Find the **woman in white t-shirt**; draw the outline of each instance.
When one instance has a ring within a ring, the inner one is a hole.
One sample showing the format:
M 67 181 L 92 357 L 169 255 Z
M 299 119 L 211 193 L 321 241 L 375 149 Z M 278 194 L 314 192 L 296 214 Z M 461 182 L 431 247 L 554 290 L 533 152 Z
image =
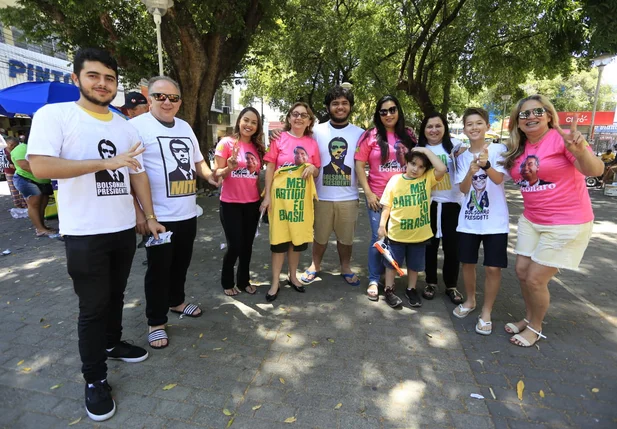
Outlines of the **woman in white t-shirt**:
M 462 196 L 458 186 L 454 182 L 454 167 L 451 153 L 454 145 L 450 137 L 447 121 L 443 114 L 435 112 L 426 116 L 421 123 L 418 146 L 428 148 L 446 164 L 448 171 L 442 180 L 432 191 L 430 212 L 431 224 L 434 236 L 426 248 L 426 286 L 422 297 L 430 300 L 434 298 L 437 288 L 437 259 L 440 241 L 444 252 L 443 277 L 446 288 L 446 293 L 452 302 L 457 305 L 463 303 L 463 297 L 457 288 L 459 270 L 458 247 L 458 235 L 457 228 Z
M 221 282 L 225 295 L 234 296 L 241 292 L 239 288 L 250 294 L 256 294 L 256 287 L 250 283 L 249 269 L 252 253 L 252 247 L 258 224 L 260 200 L 259 185 L 259 175 L 265 150 L 262 138 L 263 130 L 261 119 L 257 110 L 249 106 L 241 111 L 236 122 L 233 135 L 222 139 L 217 145 L 215 155 L 216 168 L 215 173 L 217 177 L 223 177 L 220 199 L 220 218 L 227 242 L 227 249 L 223 259 Z M 234 266 L 239 259 L 235 283 L 234 281 Z

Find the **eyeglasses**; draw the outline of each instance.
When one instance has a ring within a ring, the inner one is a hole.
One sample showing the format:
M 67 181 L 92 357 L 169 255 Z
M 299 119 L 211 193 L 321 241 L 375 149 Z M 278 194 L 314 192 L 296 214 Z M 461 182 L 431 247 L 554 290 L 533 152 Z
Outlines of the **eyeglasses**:
M 174 153 L 180 153 L 180 152 L 184 153 L 188 153 L 189 151 L 189 149 L 187 148 L 171 148 L 171 151 Z
M 487 174 L 480 174 L 482 175 L 473 176 L 472 179 L 477 181 L 478 180 L 485 180 L 487 178 Z
M 543 116 L 546 111 L 547 110 L 543 107 L 538 107 L 540 108 L 535 108 L 527 110 L 521 111 L 518 114 L 518 118 L 521 119 L 528 119 L 530 116 L 532 112 L 536 118 L 539 118 Z
M 164 102 L 165 100 L 169 100 L 170 102 L 175 103 L 179 102 L 181 98 L 181 96 L 177 94 L 176 94 L 154 93 L 150 94 L 150 95 L 155 101 Z
M 388 115 L 389 114 L 394 115 L 398 110 L 396 106 L 393 106 L 387 109 L 381 109 L 378 111 L 380 115 L 380 116 L 384 117 Z
M 294 112 L 291 113 L 291 116 L 296 119 L 298 118 L 307 119 L 311 116 L 307 113 L 302 113 L 294 111 Z

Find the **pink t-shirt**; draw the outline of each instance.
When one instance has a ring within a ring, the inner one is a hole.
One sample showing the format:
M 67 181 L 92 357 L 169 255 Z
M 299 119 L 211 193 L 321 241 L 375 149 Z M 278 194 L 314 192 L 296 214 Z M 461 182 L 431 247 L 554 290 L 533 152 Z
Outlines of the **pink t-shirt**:
M 234 170 L 223 180 L 220 200 L 224 202 L 233 203 L 249 203 L 258 201 L 260 198 L 258 185 L 259 173 L 261 167 L 261 163 L 257 149 L 253 143 L 238 142 L 239 147 L 237 159 L 238 159 L 238 167 Z M 216 146 L 215 156 L 219 156 L 226 160 L 232 155 L 233 149 L 237 140 L 231 137 L 225 137 Z
M 574 167 L 575 157 L 567 150 L 563 139 L 555 129 L 551 129 L 537 144 L 526 143 L 524 153 L 516 159 L 510 174 L 514 182 L 519 185 L 523 197 L 524 207 L 523 215 L 531 222 L 543 225 L 575 225 L 590 222 L 594 218 L 589 194 L 586 187 L 584 175 Z
M 371 191 L 381 198 L 384 190 L 391 177 L 406 171 L 406 164 L 404 156 L 408 149 L 398 138 L 394 133 L 388 132 L 387 137 L 389 149 L 389 153 L 388 158 L 383 165 L 381 161 L 381 150 L 377 142 L 377 131 L 375 128 L 366 132 L 361 138 L 356 150 L 355 159 L 369 164 L 369 170 L 368 183 Z
M 263 161 L 274 163 L 277 170 L 282 167 L 298 165 L 305 163 L 313 164 L 315 167 L 320 168 L 321 164 L 319 148 L 316 141 L 312 138 L 308 136 L 296 137 L 286 131 L 281 133 L 280 137 L 275 141 L 271 143 L 265 156 Z

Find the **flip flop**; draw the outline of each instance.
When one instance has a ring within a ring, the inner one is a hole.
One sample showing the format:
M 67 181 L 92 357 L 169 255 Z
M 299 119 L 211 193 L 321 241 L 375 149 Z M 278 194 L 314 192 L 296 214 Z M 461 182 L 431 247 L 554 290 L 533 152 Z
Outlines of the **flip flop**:
M 198 309 L 201 310 L 198 306 L 190 303 L 188 303 L 182 311 L 181 311 L 170 309 L 171 312 L 179 314 L 183 314 L 189 317 L 194 317 L 194 318 L 202 316 L 203 312 L 203 309 L 200 313 L 196 314 L 195 313 Z
M 156 329 L 148 334 L 148 340 L 150 347 L 154 348 L 155 349 L 161 349 L 167 347 L 169 344 L 169 339 L 167 334 L 166 333 L 165 329 Z M 167 344 L 166 344 L 162 346 L 153 346 L 152 343 L 159 340 L 167 340 Z
M 471 308 L 466 308 L 462 305 L 464 304 L 459 304 L 452 312 L 454 316 L 461 319 L 467 317 L 471 312 L 475 310 L 475 306 Z
M 313 282 L 316 278 L 318 273 L 315 271 L 306 270 L 301 276 L 300 279 L 303 283 L 309 284 Z M 308 276 L 313 276 L 312 280 L 308 278 Z
M 354 278 L 352 277 L 356 276 L 355 273 L 351 273 L 345 274 L 347 273 L 341 273 L 340 275 L 342 276 L 347 284 L 351 286 L 359 286 L 361 282 L 359 282 L 361 281 L 357 278 L 355 282 L 348 281 Z
M 490 335 L 492 332 L 492 321 L 486 322 L 479 316 L 478 321 L 475 327 L 476 334 L 477 333 L 481 335 Z M 481 328 L 485 328 L 486 327 L 490 327 L 490 329 L 486 330 Z

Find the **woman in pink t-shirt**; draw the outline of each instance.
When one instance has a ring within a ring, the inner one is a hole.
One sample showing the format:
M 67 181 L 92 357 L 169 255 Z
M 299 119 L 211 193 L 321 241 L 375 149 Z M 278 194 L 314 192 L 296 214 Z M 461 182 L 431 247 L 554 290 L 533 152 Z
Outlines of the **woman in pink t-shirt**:
M 406 166 L 404 159 L 405 153 L 415 146 L 417 140 L 411 129 L 406 128 L 405 123 L 404 113 L 399 102 L 394 96 L 385 95 L 377 103 L 373 118 L 374 128 L 367 130 L 360 139 L 355 156 L 355 168 L 358 181 L 364 190 L 371 230 L 371 239 L 369 243 L 368 258 L 369 282 L 367 292 L 369 299 L 375 301 L 379 300 L 378 291 L 378 284 L 380 277 L 384 272 L 381 254 L 372 246 L 378 239 L 378 231 L 382 208 L 379 202 L 390 177 L 405 172 Z M 365 170 L 367 162 L 369 167 L 368 179 Z
M 568 134 L 559 127 L 557 113 L 551 102 L 542 95 L 534 95 L 520 100 L 512 111 L 510 118 L 511 146 L 504 156 L 504 164 L 515 183 L 519 184 L 523 198 L 524 210 L 519 219 L 516 249 L 516 270 L 526 308 L 526 317 L 515 323 L 508 323 L 505 327 L 506 332 L 514 334 L 510 341 L 519 346 L 530 347 L 541 338 L 546 338 L 542 333 L 542 323 L 549 306 L 550 298 L 548 283 L 560 268 L 577 269 L 587 247 L 592 231 L 593 215 L 590 198 L 585 184 L 585 176 L 598 176 L 603 170 L 604 166 L 601 160 L 594 155 L 581 133 L 576 130 L 576 116 Z
M 271 190 L 275 171 L 282 167 L 305 164 L 306 166 L 301 178 L 306 179 L 312 176 L 317 178 L 321 164 L 319 149 L 317 143 L 311 136 L 315 117 L 308 104 L 301 102 L 296 102 L 287 113 L 284 130 L 276 140 L 272 141 L 264 158 L 266 165 L 265 194 L 260 210 L 268 210 L 271 205 Z M 277 298 L 279 289 L 279 278 L 286 252 L 288 256 L 289 276 L 288 283 L 298 292 L 305 292 L 305 288 L 297 277 L 297 269 L 300 258 L 300 253 L 308 248 L 308 242 L 295 247 L 292 242 L 271 245 L 272 257 L 272 280 L 271 287 L 266 296 L 267 302 L 272 302 Z M 274 227 L 272 222 L 270 228 Z
M 250 294 L 256 294 L 256 287 L 250 283 L 249 267 L 252 254 L 252 247 L 258 223 L 260 202 L 259 183 L 259 176 L 265 151 L 262 122 L 258 111 L 252 107 L 247 107 L 241 111 L 236 122 L 233 135 L 222 139 L 217 145 L 215 155 L 216 168 L 215 173 L 218 177 L 223 177 L 220 201 L 220 218 L 227 241 L 227 249 L 223 259 L 221 283 L 226 295 L 231 296 L 238 295 L 240 287 Z M 235 283 L 234 280 L 234 264 L 239 260 Z

